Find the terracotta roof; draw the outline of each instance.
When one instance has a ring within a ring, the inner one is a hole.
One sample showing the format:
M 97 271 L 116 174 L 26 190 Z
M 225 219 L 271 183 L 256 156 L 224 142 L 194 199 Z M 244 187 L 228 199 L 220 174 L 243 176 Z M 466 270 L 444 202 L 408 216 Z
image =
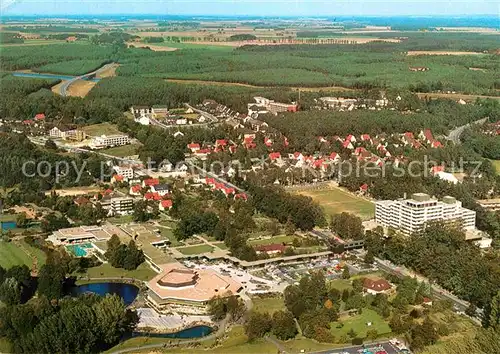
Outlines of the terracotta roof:
M 377 279 L 365 278 L 363 284 L 364 287 L 371 290 L 375 291 L 380 292 L 387 290 L 389 290 L 391 287 L 390 283 L 386 280 L 381 278 Z

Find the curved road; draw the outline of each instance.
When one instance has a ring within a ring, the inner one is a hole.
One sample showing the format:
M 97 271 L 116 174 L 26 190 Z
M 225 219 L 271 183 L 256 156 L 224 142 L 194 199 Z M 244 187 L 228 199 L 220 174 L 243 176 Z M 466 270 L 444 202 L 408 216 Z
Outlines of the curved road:
M 67 96 L 67 89 L 68 89 L 70 85 L 79 80 L 87 79 L 91 76 L 99 74 L 100 72 L 105 70 L 109 68 L 114 65 L 116 64 L 114 63 L 109 63 L 96 70 L 86 74 L 72 78 L 72 79 L 65 82 L 60 86 L 59 90 L 59 94 L 64 97 Z
M 456 144 L 460 144 L 460 137 L 464 130 L 469 127 L 473 124 L 481 124 L 485 123 L 488 119 L 488 117 L 481 119 L 471 123 L 466 124 L 456 128 L 449 132 L 447 139 L 452 141 Z

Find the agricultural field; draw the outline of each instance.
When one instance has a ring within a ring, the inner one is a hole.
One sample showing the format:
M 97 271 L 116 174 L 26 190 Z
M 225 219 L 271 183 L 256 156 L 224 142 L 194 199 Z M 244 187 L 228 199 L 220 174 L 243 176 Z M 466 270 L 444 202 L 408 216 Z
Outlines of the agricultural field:
M 81 98 L 85 97 L 96 84 L 97 83 L 93 81 L 81 80 L 77 80 L 70 85 L 67 90 L 67 95 L 73 97 L 81 97 Z M 52 88 L 53 92 L 58 93 L 59 93 L 59 89 L 55 87 L 59 86 L 57 85 Z
M 311 197 L 315 201 L 324 209 L 326 215 L 331 215 L 346 212 L 354 214 L 366 220 L 374 217 L 375 207 L 373 203 L 337 187 L 329 187 L 331 188 L 319 189 L 310 189 L 298 191 L 299 194 Z
M 102 124 L 97 124 L 86 126 L 81 128 L 87 135 L 92 136 L 110 135 L 115 134 L 121 134 L 121 133 L 115 125 L 108 123 L 100 123 Z
M 63 62 L 49 64 L 40 66 L 33 70 L 39 72 L 50 73 L 68 75 L 82 75 L 93 71 L 99 68 L 105 64 L 105 61 L 97 59 L 98 60 L 74 60 Z

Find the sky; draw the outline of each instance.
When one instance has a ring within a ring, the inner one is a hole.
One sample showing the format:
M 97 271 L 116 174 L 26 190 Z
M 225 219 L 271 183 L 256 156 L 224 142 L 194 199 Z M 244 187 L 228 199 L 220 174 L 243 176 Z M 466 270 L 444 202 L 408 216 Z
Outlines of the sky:
M 333 16 L 350 15 L 357 16 L 378 15 L 382 16 L 401 15 L 439 15 L 443 16 L 485 14 L 500 15 L 500 1 L 496 0 L 380 0 L 140 0 L 136 1 L 130 0 L 1 0 L 1 16 L 14 15 L 100 15 L 125 14 L 191 15 L 204 15 L 293 16 Z

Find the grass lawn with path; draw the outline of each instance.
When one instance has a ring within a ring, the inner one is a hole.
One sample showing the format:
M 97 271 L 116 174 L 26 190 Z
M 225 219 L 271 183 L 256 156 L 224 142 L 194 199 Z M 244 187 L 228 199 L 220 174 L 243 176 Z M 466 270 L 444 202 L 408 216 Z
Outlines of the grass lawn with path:
M 0 266 L 6 269 L 10 268 L 17 265 L 22 265 L 24 264 L 31 268 L 32 266 L 32 261 L 28 254 L 21 248 L 13 242 L 0 241 Z M 26 245 L 26 248 L 31 247 Z
M 134 278 L 146 281 L 152 279 L 157 273 L 150 268 L 146 263 L 142 263 L 137 269 L 129 271 L 121 268 L 115 268 L 111 266 L 112 265 L 108 263 L 95 267 L 89 268 L 86 273 L 78 274 L 84 277 L 95 278 L 107 278 L 105 277 L 114 278 L 119 277 L 130 278 Z
M 271 314 L 277 311 L 285 309 L 284 299 L 279 297 L 266 297 L 268 298 L 253 297 L 252 299 L 253 305 L 252 309 L 258 312 L 268 312 Z
M 99 123 L 101 124 L 96 124 L 82 127 L 81 130 L 82 130 L 88 135 L 94 137 L 94 136 L 109 135 L 118 134 L 122 134 L 115 125 L 108 123 Z
M 331 323 L 331 332 L 337 339 L 344 334 L 346 335 L 352 328 L 356 333 L 356 337 L 366 337 L 366 332 L 371 329 L 376 329 L 379 335 L 391 333 L 391 330 L 387 322 L 378 314 L 374 310 L 363 308 L 362 313 L 363 314 L 351 316 L 343 316 L 336 322 Z M 341 322 L 344 327 L 337 328 Z M 371 321 L 371 326 L 366 325 Z
M 350 280 L 346 279 L 334 279 L 327 284 L 330 289 L 332 288 L 336 288 L 337 290 L 342 291 L 346 289 L 350 290 L 352 289 L 352 285 Z
M 346 212 L 354 214 L 366 220 L 374 217 L 375 205 L 371 202 L 337 187 L 328 187 L 330 188 L 318 189 L 308 189 L 300 190 L 296 193 L 310 197 L 322 207 L 327 215 L 331 215 Z
M 176 249 L 180 252 L 183 254 L 188 255 L 193 255 L 206 253 L 211 252 L 215 249 L 214 248 L 206 244 L 203 244 L 199 245 L 186 247 L 182 247 Z

